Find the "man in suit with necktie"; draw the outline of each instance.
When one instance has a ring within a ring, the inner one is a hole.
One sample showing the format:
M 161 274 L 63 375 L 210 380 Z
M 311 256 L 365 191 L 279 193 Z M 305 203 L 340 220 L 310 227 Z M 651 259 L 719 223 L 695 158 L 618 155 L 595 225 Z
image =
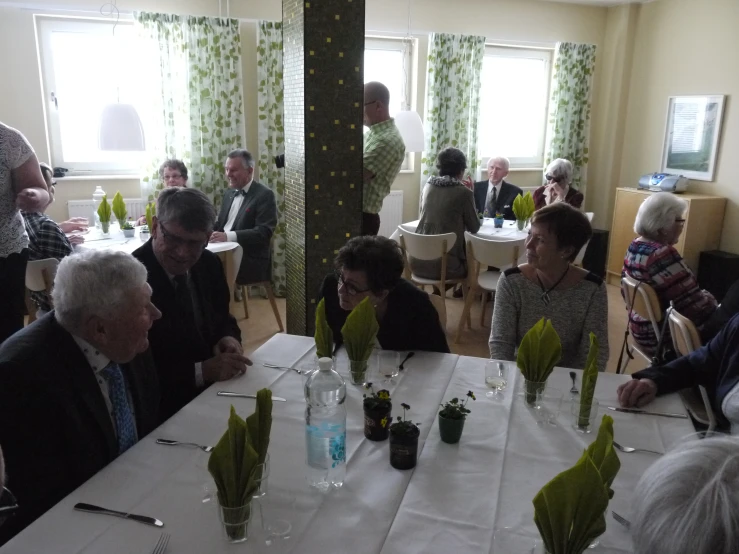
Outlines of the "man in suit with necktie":
M 255 162 L 253 157 L 247 150 L 237 149 L 228 154 L 225 170 L 230 189 L 225 193 L 214 231 L 209 241 L 214 242 L 230 241 L 239 243 L 243 249 L 243 256 L 237 279 L 238 284 L 246 285 L 271 280 L 271 238 L 277 223 L 277 211 L 274 193 L 266 186 L 253 180 Z
M 0 439 L 5 457 L 8 487 L 18 499 L 18 513 L 0 528 L 0 546 L 159 425 L 159 392 L 157 374 L 148 351 L 148 330 L 161 314 L 152 303 L 146 268 L 129 254 L 107 250 L 87 250 L 64 258 L 59 264 L 52 293 L 55 309 L 7 339 L 0 348 Z
M 501 213 L 506 220 L 516 220 L 512 207 L 516 196 L 523 194 L 521 189 L 504 180 L 509 171 L 509 159 L 502 157 L 495 157 L 488 161 L 487 168 L 489 179 L 485 181 L 476 182 L 474 186 L 475 203 L 477 211 L 487 217 L 493 218 L 497 213 Z
M 246 371 L 246 366 L 252 363 L 243 356 L 240 330 L 235 319 L 229 312 L 230 293 L 222 264 L 217 255 L 206 249 L 215 219 L 215 209 L 205 193 L 193 188 L 169 188 L 161 192 L 157 200 L 157 215 L 152 219 L 151 239 L 132 254 L 148 269 L 148 282 L 153 292 L 152 301 L 162 312 L 162 318 L 154 324 L 149 334 L 151 349 L 159 376 L 162 402 L 160 411 L 163 418 L 171 417 L 213 382 L 229 379 Z

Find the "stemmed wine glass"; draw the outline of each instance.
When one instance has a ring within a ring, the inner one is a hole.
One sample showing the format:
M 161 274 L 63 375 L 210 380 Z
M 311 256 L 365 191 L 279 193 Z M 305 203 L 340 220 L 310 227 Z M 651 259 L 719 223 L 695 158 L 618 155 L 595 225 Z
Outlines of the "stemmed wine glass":
M 494 360 L 487 360 L 485 367 L 485 385 L 492 390 L 486 392 L 486 397 L 490 398 L 494 398 L 502 396 L 502 391 L 506 389 L 507 383 L 508 372 L 506 363 Z

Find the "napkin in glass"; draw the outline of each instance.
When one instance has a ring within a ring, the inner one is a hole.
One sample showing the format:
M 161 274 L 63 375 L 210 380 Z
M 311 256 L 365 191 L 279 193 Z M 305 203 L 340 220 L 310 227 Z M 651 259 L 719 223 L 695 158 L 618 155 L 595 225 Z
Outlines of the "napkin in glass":
M 582 554 L 596 538 L 606 531 L 605 515 L 609 501 L 613 494 L 611 486 L 620 468 L 620 462 L 613 446 L 613 419 L 606 414 L 602 420 L 596 440 L 586 449 L 582 456 L 574 466 L 558 475 L 543 487 L 533 500 L 535 514 L 534 519 L 547 551 L 551 554 Z
M 370 302 L 369 298 L 365 298 L 351 311 L 341 331 L 345 347 L 350 361 L 364 361 L 369 360 L 375 345 L 376 336 L 379 330 L 374 308 Z
M 314 335 L 316 347 L 316 354 L 319 359 L 325 357 L 332 358 L 334 345 L 332 330 L 327 322 L 325 308 L 325 299 L 321 299 L 316 308 L 316 322 Z
M 561 360 L 562 348 L 560 338 L 549 320 L 542 318 L 524 335 L 517 353 L 517 365 L 526 380 L 539 383 L 546 381 L 555 366 Z
M 598 376 L 597 360 L 599 351 L 599 345 L 595 334 L 591 332 L 589 336 L 590 340 L 590 346 L 585 368 L 583 374 L 580 398 L 580 409 L 578 421 L 578 425 L 582 427 L 587 427 L 590 420 L 593 398 Z

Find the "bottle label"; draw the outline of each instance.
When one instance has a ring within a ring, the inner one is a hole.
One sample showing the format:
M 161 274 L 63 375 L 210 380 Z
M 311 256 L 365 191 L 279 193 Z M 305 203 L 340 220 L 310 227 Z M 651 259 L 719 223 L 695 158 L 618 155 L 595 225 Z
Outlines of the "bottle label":
M 325 470 L 336 467 L 345 462 L 346 458 L 345 447 L 345 439 L 346 433 L 344 425 L 323 423 L 319 425 L 309 425 L 306 427 L 307 463 L 313 468 Z

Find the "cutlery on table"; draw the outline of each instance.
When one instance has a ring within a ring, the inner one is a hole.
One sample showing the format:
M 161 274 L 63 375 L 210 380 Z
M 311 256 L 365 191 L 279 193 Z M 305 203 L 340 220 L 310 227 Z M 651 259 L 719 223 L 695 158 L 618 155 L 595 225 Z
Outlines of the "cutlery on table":
M 202 450 L 207 453 L 211 452 L 214 447 L 212 446 L 205 446 L 190 442 L 185 442 L 173 440 L 165 439 L 156 439 L 156 444 L 165 445 L 183 445 L 196 447 Z
M 625 453 L 640 452 L 653 453 L 651 454 L 663 455 L 664 453 L 652 450 L 640 448 L 635 448 L 621 445 L 613 440 L 613 445 L 619 450 Z
M 169 533 L 162 533 L 159 539 L 152 552 L 152 554 L 163 554 L 166 550 L 170 537 Z
M 299 369 L 291 367 L 277 365 L 266 363 L 261 364 L 265 367 L 274 369 L 283 370 L 290 370 L 294 371 L 299 374 L 303 375 L 303 371 Z
M 103 508 L 95 505 L 84 503 L 76 503 L 73 509 L 80 511 L 114 516 L 135 521 L 146 524 L 158 527 L 162 527 L 164 526 L 163 522 L 155 518 L 147 516 L 139 515 Z
M 572 381 L 572 386 L 570 390 L 570 393 L 575 395 L 579 394 L 579 392 L 576 386 L 576 373 L 573 371 L 569 371 L 569 375 Z
M 217 394 L 219 396 L 228 397 L 249 398 L 256 399 L 256 394 L 250 394 L 238 393 L 226 391 L 218 391 Z M 286 402 L 286 399 L 281 397 L 276 396 L 272 396 L 272 401 Z
M 627 529 L 630 529 L 630 525 L 631 525 L 630 521 L 626 519 L 614 511 L 612 511 L 612 515 L 615 520 L 622 525 Z
M 415 355 L 415 352 L 411 351 L 406 356 L 403 360 L 399 365 L 398 369 L 400 370 L 404 370 L 404 364 L 411 358 Z
M 684 419 L 688 419 L 688 416 L 684 414 L 662 412 L 646 411 L 637 409 L 616 407 L 608 406 L 609 410 L 627 413 L 650 415 Z

